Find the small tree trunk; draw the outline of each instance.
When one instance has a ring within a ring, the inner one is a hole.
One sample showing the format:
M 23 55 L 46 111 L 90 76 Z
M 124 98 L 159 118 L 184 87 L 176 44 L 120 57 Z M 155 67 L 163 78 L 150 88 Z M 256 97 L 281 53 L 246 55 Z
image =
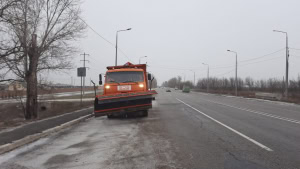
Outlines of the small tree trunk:
M 37 118 L 37 107 L 38 109 L 37 102 L 37 79 L 36 72 L 29 73 L 26 79 L 27 85 L 27 92 L 26 109 L 26 119 Z
M 38 56 L 36 44 L 36 34 L 32 35 L 32 46 L 30 49 L 28 54 L 29 58 L 29 68 L 27 73 L 26 74 L 27 90 L 26 111 L 26 119 L 37 118 L 38 116 L 37 112 L 38 108 L 37 95 L 37 74 Z

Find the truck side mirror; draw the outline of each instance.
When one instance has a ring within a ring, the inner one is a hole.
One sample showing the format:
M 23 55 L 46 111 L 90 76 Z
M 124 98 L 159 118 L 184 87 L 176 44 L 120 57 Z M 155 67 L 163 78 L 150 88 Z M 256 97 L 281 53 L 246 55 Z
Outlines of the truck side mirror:
M 103 75 L 99 74 L 99 85 L 102 85 L 102 76 Z
M 153 79 L 151 77 L 151 75 L 152 74 L 148 73 L 148 80 L 149 80 Z

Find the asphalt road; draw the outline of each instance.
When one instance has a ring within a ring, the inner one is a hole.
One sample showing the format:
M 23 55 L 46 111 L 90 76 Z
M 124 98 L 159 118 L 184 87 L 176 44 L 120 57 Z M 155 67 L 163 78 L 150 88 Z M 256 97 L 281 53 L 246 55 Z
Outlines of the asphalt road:
M 179 91 L 166 92 L 158 89 L 158 95 L 148 118 L 108 119 L 104 117 L 91 119 L 78 125 L 58 133 L 27 146 L 0 156 L 0 168 L 23 169 L 52 168 L 66 168 L 79 169 L 113 168 L 193 168 L 218 169 L 222 168 L 235 169 L 295 169 L 300 168 L 300 106 L 282 103 L 212 95 L 200 93 L 190 93 L 186 94 Z

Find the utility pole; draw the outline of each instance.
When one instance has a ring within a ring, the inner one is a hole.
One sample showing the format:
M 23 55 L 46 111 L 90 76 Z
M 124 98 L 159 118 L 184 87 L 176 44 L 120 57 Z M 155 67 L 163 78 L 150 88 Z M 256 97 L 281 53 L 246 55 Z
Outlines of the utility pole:
M 185 82 L 185 81 L 186 76 L 184 72 L 183 74 L 183 82 Z
M 201 63 L 204 65 L 208 66 L 207 75 L 207 94 L 209 91 L 209 82 L 210 84 L 209 76 L 209 65 L 205 63 Z
M 90 61 L 86 60 L 86 56 L 89 56 L 90 55 L 85 53 L 80 55 L 83 55 L 84 59 L 80 61 L 83 61 L 83 68 L 86 69 L 86 67 L 85 62 L 89 62 Z M 85 81 L 85 75 L 84 77 L 82 77 L 81 78 L 81 82 L 82 80 L 82 78 L 83 78 L 83 83 L 82 83 L 83 89 L 83 95 L 84 95 Z
M 194 88 L 196 86 L 195 81 L 195 71 L 193 70 L 189 70 L 192 71 L 194 74 Z
M 194 84 L 196 88 L 195 77 L 195 70 L 194 72 Z
M 272 30 L 275 32 L 284 33 L 286 36 L 286 75 L 285 79 L 286 77 L 285 82 L 285 90 L 284 92 L 285 98 L 288 98 L 288 94 L 289 80 L 288 75 L 289 77 L 289 55 L 288 40 L 288 33 L 283 31 L 276 30 Z
M 235 95 L 237 96 L 238 95 L 237 92 L 238 85 L 237 76 L 237 52 L 236 54 L 236 63 L 235 76 Z

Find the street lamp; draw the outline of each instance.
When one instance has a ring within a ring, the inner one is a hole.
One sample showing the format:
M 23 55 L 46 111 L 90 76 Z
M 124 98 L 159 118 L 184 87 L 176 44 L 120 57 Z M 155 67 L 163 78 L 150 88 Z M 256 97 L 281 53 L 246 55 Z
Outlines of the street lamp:
M 140 65 L 140 61 L 142 58 L 146 58 L 148 56 L 143 56 L 139 58 L 139 63 Z
M 124 31 L 128 31 L 132 29 L 130 28 L 123 30 L 118 30 L 116 33 L 116 55 L 115 62 L 115 66 L 117 66 L 117 59 L 118 45 L 118 32 Z
M 289 56 L 288 41 L 288 33 L 283 31 L 275 30 L 272 31 L 275 32 L 284 33 L 286 36 L 286 77 L 285 86 L 285 90 L 284 94 L 287 99 L 288 97 L 288 82 L 289 66 Z
M 196 86 L 195 81 L 195 71 L 191 70 L 189 71 L 192 71 L 194 74 L 194 86 Z
M 235 77 L 235 94 L 237 97 L 237 52 L 229 50 L 227 50 L 228 52 L 232 52 L 236 54 L 236 64 Z
M 182 73 L 183 77 L 182 75 L 183 79 L 183 82 L 185 82 L 186 74 L 184 73 Z
M 204 65 L 208 66 L 207 75 L 207 94 L 209 91 L 209 81 L 210 83 L 209 78 L 209 65 L 205 63 L 201 63 Z

